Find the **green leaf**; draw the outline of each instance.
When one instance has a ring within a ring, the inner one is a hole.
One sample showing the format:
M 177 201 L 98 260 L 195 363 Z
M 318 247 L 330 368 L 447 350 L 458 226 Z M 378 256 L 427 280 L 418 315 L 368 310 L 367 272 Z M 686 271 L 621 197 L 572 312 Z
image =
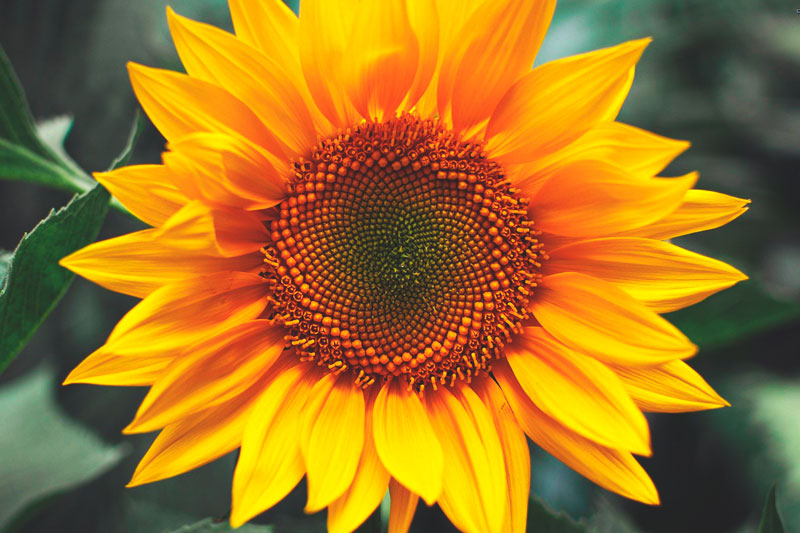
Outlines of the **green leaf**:
M 84 428 L 61 413 L 55 403 L 53 389 L 55 380 L 51 368 L 42 367 L 0 389 L 0 472 L 0 529 L 5 528 L 15 516 L 42 500 L 95 478 L 116 464 L 124 456 L 125 448 L 108 446 Z
M 777 508 L 775 495 L 776 489 L 775 483 L 769 490 L 758 529 L 758 533 L 784 533 L 784 528 Z
M 110 166 L 109 171 L 119 167 L 127 165 L 130 160 L 135 145 L 143 129 L 144 121 L 140 113 L 137 111 L 126 145 L 123 150 L 114 160 Z
M 59 118 L 45 123 L 41 131 L 37 131 L 23 91 L 11 64 L 2 47 L 0 47 L 0 178 L 28 181 L 76 192 L 83 192 L 91 188 L 94 183 L 65 153 L 61 145 L 71 123 L 70 119 Z M 46 142 L 39 134 L 43 132 L 50 142 Z
M 800 319 L 800 303 L 777 299 L 768 294 L 756 280 L 748 280 L 709 298 L 706 301 L 666 316 L 693 341 L 705 349 L 722 347 L 778 326 Z
M 0 250 L 0 287 L 3 287 L 13 253 Z
M 582 525 L 574 521 L 566 514 L 562 512 L 556 512 L 550 508 L 541 500 L 537 496 L 530 495 L 527 523 L 527 530 L 542 533 L 587 533 L 587 529 Z
M 62 297 L 73 277 L 71 273 L 57 264 L 60 259 L 94 240 L 106 215 L 109 204 L 109 194 L 98 184 L 94 189 L 72 199 L 68 205 L 57 212 L 53 212 L 22 239 L 11 259 L 5 283 L 0 293 L 0 373 L 9 364 Z
M 262 525 L 246 524 L 234 530 L 228 523 L 227 519 L 217 519 L 207 518 L 195 523 L 173 530 L 171 533 L 201 533 L 222 532 L 253 533 L 273 533 L 273 527 L 268 525 Z
M 58 164 L 50 160 L 39 156 L 27 148 L 0 138 L 0 178 L 31 182 L 73 192 L 84 192 L 90 189 L 95 182 L 88 179 L 82 180 L 77 179 L 75 174 L 67 169 L 64 165 Z
M 27 149 L 36 155 L 55 163 L 59 163 L 59 159 L 40 139 L 36 133 L 33 118 L 26 102 L 25 95 L 11 64 L 4 50 L 0 46 L 0 137 Z

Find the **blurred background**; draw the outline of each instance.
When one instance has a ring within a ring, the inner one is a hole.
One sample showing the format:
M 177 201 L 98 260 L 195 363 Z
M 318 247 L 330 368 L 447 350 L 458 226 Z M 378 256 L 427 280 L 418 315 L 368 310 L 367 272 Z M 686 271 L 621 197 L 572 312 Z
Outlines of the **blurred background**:
M 563 526 L 602 532 L 754 532 L 769 487 L 777 482 L 778 504 L 789 531 L 800 531 L 800 132 L 800 5 L 783 0 L 561 0 L 537 63 L 647 35 L 655 38 L 639 65 L 636 80 L 619 120 L 674 138 L 690 140 L 694 146 L 663 173 L 667 176 L 700 170 L 699 187 L 753 200 L 749 213 L 721 229 L 681 238 L 679 245 L 727 261 L 750 275 L 752 279 L 689 309 L 666 315 L 702 348 L 691 364 L 732 404 L 730 408 L 691 414 L 650 416 L 654 456 L 642 461 L 659 489 L 663 505 L 651 507 L 629 502 L 594 486 L 533 446 L 531 531 L 541 502 L 579 522 Z M 228 514 L 234 455 L 174 479 L 132 489 L 123 488 L 154 435 L 122 436 L 120 430 L 132 419 L 144 389 L 58 385 L 70 369 L 98 346 L 135 301 L 76 278 L 65 298 L 0 379 L 0 531 L 67 531 L 140 532 L 225 530 L 225 525 L 202 520 Z M 64 147 L 84 170 L 104 170 L 124 146 L 138 106 L 129 85 L 125 65 L 128 60 L 181 71 L 167 29 L 164 0 L 0 0 L 0 42 L 13 63 L 37 120 L 61 127 L 74 120 Z M 0 179 L 0 251 L 9 250 L 53 208 L 67 204 L 71 194 Z M 324 531 L 325 514 L 303 515 L 304 486 L 242 531 Z M 225 0 L 175 0 L 170 3 L 178 13 L 231 30 Z M 148 122 L 132 155 L 135 163 L 159 162 L 164 140 Z M 439 510 L 420 506 L 411 531 L 452 531 L 452 527 Z M 115 211 L 110 213 L 99 238 L 107 238 L 143 228 L 137 221 Z

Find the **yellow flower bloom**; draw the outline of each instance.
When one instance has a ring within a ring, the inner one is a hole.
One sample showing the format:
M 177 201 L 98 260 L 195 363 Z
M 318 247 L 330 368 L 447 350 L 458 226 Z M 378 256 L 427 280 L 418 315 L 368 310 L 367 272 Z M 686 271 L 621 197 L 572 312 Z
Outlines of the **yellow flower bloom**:
M 744 212 L 747 201 L 693 188 L 698 176 L 653 177 L 688 146 L 615 121 L 647 39 L 531 67 L 554 10 L 554 0 L 425 0 L 353 2 L 303 0 L 299 19 L 278 0 L 229 0 L 236 35 L 168 13 L 170 29 L 187 75 L 130 64 L 132 85 L 147 114 L 169 142 L 161 165 L 130 166 L 95 177 L 151 229 L 93 244 L 61 261 L 67 268 L 111 290 L 143 298 L 119 323 L 106 342 L 71 373 L 65 382 L 151 387 L 127 433 L 162 431 L 134 473 L 131 486 L 177 475 L 242 447 L 234 476 L 231 522 L 236 527 L 276 504 L 306 475 L 309 513 L 327 508 L 330 531 L 351 531 L 367 518 L 389 489 L 391 497 L 390 531 L 407 531 L 419 498 L 438 505 L 462 531 L 524 531 L 531 469 L 525 435 L 575 470 L 605 488 L 645 503 L 658 503 L 656 488 L 633 456 L 651 454 L 645 411 L 691 411 L 727 405 L 685 362 L 697 348 L 660 314 L 690 305 L 745 278 L 735 268 L 668 243 L 672 237 L 721 226 Z

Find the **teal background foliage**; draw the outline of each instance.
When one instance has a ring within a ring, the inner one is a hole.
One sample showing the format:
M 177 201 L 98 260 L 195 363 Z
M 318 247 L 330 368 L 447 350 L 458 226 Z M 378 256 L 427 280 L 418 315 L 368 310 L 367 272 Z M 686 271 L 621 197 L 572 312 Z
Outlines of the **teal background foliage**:
M 702 175 L 698 186 L 753 200 L 749 213 L 723 228 L 678 239 L 680 245 L 727 261 L 749 274 L 752 279 L 686 310 L 667 315 L 702 348 L 692 365 L 733 404 L 728 409 L 690 414 L 650 416 L 655 456 L 642 462 L 659 488 L 663 505 L 648 508 L 597 488 L 534 446 L 530 530 L 550 532 L 691 532 L 800 531 L 800 208 L 800 16 L 786 0 L 561 0 L 537 63 L 647 35 L 654 38 L 637 69 L 637 78 L 619 120 L 671 137 L 690 140 L 694 146 L 664 173 L 673 176 L 697 169 Z M 164 0 L 0 1 L 0 42 L 21 83 L 22 94 L 4 56 L 0 56 L 0 300 L 0 371 L 0 433 L 0 531 L 225 532 L 235 454 L 174 479 L 131 489 L 123 488 L 153 435 L 121 436 L 144 393 L 143 389 L 58 385 L 69 370 L 98 346 L 135 301 L 78 279 L 58 303 L 72 277 L 54 263 L 57 258 L 95 238 L 107 238 L 143 228 L 142 224 L 113 207 L 85 171 L 107 169 L 113 161 L 156 162 L 165 142 L 147 120 L 135 119 L 138 107 L 128 83 L 125 61 L 181 70 L 167 31 Z M 324 514 L 303 515 L 305 489 L 302 485 L 280 504 L 240 530 L 247 533 L 324 531 Z M 174 0 L 171 4 L 180 14 L 232 29 L 224 0 Z M 453 531 L 439 509 L 420 506 L 411 531 Z M 361 530 L 378 532 L 386 523 L 385 505 Z

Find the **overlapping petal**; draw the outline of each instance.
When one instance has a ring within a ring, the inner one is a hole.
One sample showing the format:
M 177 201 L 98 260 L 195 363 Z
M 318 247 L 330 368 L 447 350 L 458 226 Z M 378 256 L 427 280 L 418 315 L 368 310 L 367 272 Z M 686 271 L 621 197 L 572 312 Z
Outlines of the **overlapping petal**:
M 600 161 L 579 160 L 563 166 L 551 175 L 531 200 L 529 212 L 537 228 L 545 232 L 572 237 L 597 237 L 642 227 L 652 223 L 675 211 L 687 191 L 692 188 L 698 178 L 696 172 L 675 178 L 636 179 L 622 169 Z
M 439 497 L 442 489 L 444 461 L 441 444 L 433 428 L 423 405 L 418 396 L 413 391 L 407 390 L 397 379 L 382 387 L 377 396 L 372 414 L 374 438 L 377 452 L 382 462 L 391 475 L 402 484 L 431 504 Z M 421 450 L 413 456 L 414 461 L 409 461 L 409 450 Z
M 447 459 L 444 464 L 444 481 L 438 503 L 450 520 L 462 531 L 477 532 L 499 532 L 502 528 L 507 501 L 505 484 L 506 476 L 502 449 L 492 416 L 473 390 L 468 385 L 458 384 L 452 389 L 442 388 L 426 397 L 434 430 L 438 436 Z
M 438 105 L 440 116 L 457 130 L 466 131 L 487 119 L 511 86 L 531 69 L 555 8 L 555 0 L 535 0 L 524 2 L 513 0 L 483 2 L 463 24 L 445 52 L 438 83 Z
M 700 375 L 682 361 L 671 361 L 662 365 L 651 367 L 631 367 L 615 366 L 611 367 L 621 379 L 628 392 L 642 410 L 655 412 L 684 412 L 718 408 L 730 405 L 712 389 Z
M 541 327 L 526 328 L 505 349 L 507 360 L 523 390 L 538 408 L 573 431 L 603 446 L 624 450 L 643 455 L 650 455 L 650 438 L 646 420 L 625 389 L 619 378 L 603 364 L 589 357 L 576 352 L 554 338 Z
M 310 112 L 296 86 L 295 72 L 284 70 L 282 63 L 274 59 L 272 54 L 266 56 L 230 34 L 212 26 L 181 17 L 168 8 L 167 13 L 171 32 L 180 58 L 190 76 L 219 85 L 246 104 L 271 132 L 275 134 L 281 143 L 283 153 L 291 157 L 303 154 L 308 147 L 316 143 L 316 133 Z
M 325 507 L 341 496 L 352 483 L 363 449 L 365 423 L 365 402 L 362 389 L 348 376 L 329 373 L 317 381 L 308 395 L 308 401 L 304 409 L 300 439 L 301 449 L 306 467 L 308 483 L 308 498 L 305 512 L 315 512 Z
M 602 238 L 572 243 L 548 252 L 549 257 L 544 268 L 547 273 L 580 272 L 612 283 L 657 312 L 662 313 L 677 310 L 695 303 L 746 278 L 740 271 L 723 262 L 691 252 L 670 243 L 640 238 Z
M 697 349 L 680 331 L 667 321 L 623 291 L 604 281 L 582 274 L 570 272 L 545 276 L 531 305 L 531 310 L 539 322 L 552 336 L 573 349 L 606 362 L 624 365 L 657 365 L 676 359 L 681 359 L 693 356 Z
M 150 294 L 123 317 L 114 329 L 105 344 L 85 359 L 69 374 L 64 383 L 88 383 L 114 385 L 151 385 L 161 372 L 184 348 L 208 337 L 225 332 L 237 324 L 257 318 L 267 305 L 268 293 L 264 279 L 254 274 L 239 272 L 221 272 L 177 282 L 161 288 Z
M 106 172 L 97 172 L 92 175 L 135 216 L 144 222 L 155 227 L 160 226 L 181 208 L 189 202 L 189 198 L 172 184 L 168 169 L 162 165 L 133 165 Z
M 493 112 L 486 131 L 487 149 L 493 157 L 506 164 L 526 162 L 555 151 L 574 141 L 608 116 L 609 112 L 620 105 L 620 95 L 628 93 L 630 69 L 638 60 L 650 40 L 642 39 L 621 44 L 617 46 L 550 62 L 536 68 L 521 79 L 506 93 Z
M 206 131 L 211 132 L 219 132 L 242 137 L 261 146 L 275 155 L 283 155 L 282 144 L 276 136 L 268 130 L 253 112 L 243 103 L 225 90 L 209 82 L 191 77 L 180 73 L 129 63 L 128 68 L 132 86 L 138 100 L 150 119 L 169 142 L 191 133 Z
M 190 346 L 166 368 L 163 374 L 153 385 L 141 404 L 133 421 L 125 428 L 124 432 L 133 433 L 154 431 L 190 414 L 223 402 L 246 390 L 266 373 L 284 349 L 283 330 L 266 320 L 253 320 L 242 323 L 215 337 Z
M 208 208 L 193 201 L 183 207 L 159 228 L 140 231 L 94 243 L 62 259 L 59 264 L 102 286 L 115 291 L 143 298 L 158 288 L 184 279 L 226 271 L 257 272 L 263 265 L 263 255 L 258 253 L 248 254 L 237 257 L 225 257 L 216 242 L 213 219 Z
M 327 526 L 330 533 L 346 533 L 354 530 L 365 521 L 381 502 L 388 488 L 390 477 L 388 472 L 380 461 L 375 446 L 372 428 L 372 411 L 374 403 L 374 394 L 369 394 L 367 398 L 364 432 L 364 444 L 354 478 L 350 486 L 343 495 L 328 506 Z
M 511 406 L 521 427 L 532 440 L 572 469 L 603 487 L 629 498 L 650 504 L 659 504 L 659 497 L 651 479 L 629 452 L 612 449 L 600 445 L 573 432 L 545 414 L 535 406 L 522 389 L 508 365 L 500 364 L 495 367 L 494 374 L 504 394 Z
M 232 496 L 231 525 L 237 527 L 269 508 L 282 499 L 296 486 L 305 473 L 305 469 L 300 448 L 300 436 L 302 421 L 302 413 L 310 391 L 321 374 L 309 365 L 292 363 L 290 356 L 281 361 L 253 407 L 242 437 L 241 449 L 233 480 Z

